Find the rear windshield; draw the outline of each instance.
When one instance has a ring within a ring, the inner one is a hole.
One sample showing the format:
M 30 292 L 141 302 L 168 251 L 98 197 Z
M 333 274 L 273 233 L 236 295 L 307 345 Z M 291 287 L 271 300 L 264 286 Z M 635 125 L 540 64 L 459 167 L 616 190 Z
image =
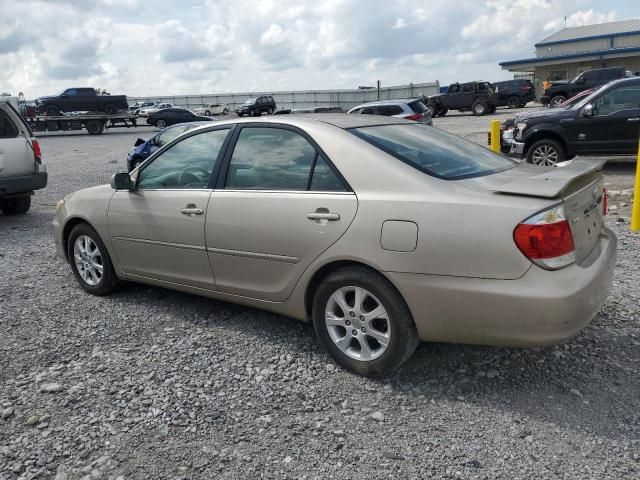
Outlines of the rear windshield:
M 399 125 L 387 125 L 350 129 L 352 133 L 374 146 L 425 173 L 446 180 L 455 180 L 483 176 L 509 169 L 515 167 L 518 162 L 502 155 L 496 154 L 485 148 L 472 142 L 435 128 L 419 124 L 403 124 Z
M 408 103 L 408 105 L 413 111 L 413 112 L 422 114 L 428 111 L 427 110 L 426 106 L 422 103 L 422 101 L 417 100 L 412 102 Z

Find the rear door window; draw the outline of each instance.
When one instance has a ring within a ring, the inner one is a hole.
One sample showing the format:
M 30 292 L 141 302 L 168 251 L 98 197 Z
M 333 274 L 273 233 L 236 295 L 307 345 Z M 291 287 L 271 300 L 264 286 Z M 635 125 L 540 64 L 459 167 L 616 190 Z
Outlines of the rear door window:
M 15 124 L 9 116 L 4 110 L 0 109 L 0 138 L 15 138 L 19 136 L 19 130 Z
M 403 113 L 403 108 L 397 105 L 388 105 L 390 106 L 386 106 L 386 111 L 385 115 L 389 116 L 398 115 Z
M 427 107 L 420 101 L 413 101 L 408 104 L 408 105 L 412 110 L 413 112 L 418 113 L 422 113 L 420 114 L 427 112 Z

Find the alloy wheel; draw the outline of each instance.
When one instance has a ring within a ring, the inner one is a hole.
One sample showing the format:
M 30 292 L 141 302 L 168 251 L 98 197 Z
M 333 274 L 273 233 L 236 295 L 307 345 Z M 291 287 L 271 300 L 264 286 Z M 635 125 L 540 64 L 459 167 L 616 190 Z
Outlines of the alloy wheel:
M 557 150 L 553 147 L 549 145 L 540 145 L 534 149 L 531 159 L 533 164 L 545 166 L 553 166 L 557 164 L 558 160 L 558 154 Z
M 91 286 L 95 286 L 99 284 L 102 279 L 104 271 L 104 267 L 102 255 L 95 241 L 90 237 L 86 235 L 79 235 L 75 241 L 73 253 L 75 265 L 80 276 L 85 283 Z
M 343 353 L 351 358 L 361 361 L 371 361 L 381 356 L 388 348 L 391 336 L 389 317 L 383 304 L 369 291 L 361 287 L 353 286 L 346 286 L 337 290 L 330 296 L 325 308 L 325 322 L 330 338 Z

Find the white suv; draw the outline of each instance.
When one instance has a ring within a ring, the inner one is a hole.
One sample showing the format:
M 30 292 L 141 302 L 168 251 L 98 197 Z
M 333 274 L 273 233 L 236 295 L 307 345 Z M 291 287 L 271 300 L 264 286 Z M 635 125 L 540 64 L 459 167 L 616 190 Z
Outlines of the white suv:
M 398 99 L 396 100 L 387 100 L 371 102 L 359 105 L 349 110 L 347 113 L 352 114 L 368 114 L 388 116 L 407 119 L 430 125 L 432 125 L 432 119 L 431 112 L 420 99 Z
M 46 166 L 42 164 L 40 147 L 28 126 L 16 110 L 7 100 L 0 97 L 0 210 L 6 215 L 11 215 L 25 213 L 30 209 L 32 191 L 46 187 L 47 182 Z

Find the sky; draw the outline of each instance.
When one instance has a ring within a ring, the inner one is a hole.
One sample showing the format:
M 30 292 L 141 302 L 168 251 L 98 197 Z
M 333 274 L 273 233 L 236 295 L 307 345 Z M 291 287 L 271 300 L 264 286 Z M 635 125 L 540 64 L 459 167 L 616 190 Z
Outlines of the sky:
M 444 86 L 454 81 L 486 80 L 491 81 L 513 78 L 511 73 L 501 70 L 497 62 L 534 57 L 534 44 L 565 26 L 575 26 L 640 17 L 639 0 L 594 1 L 590 0 L 410 0 L 15 0 L 2 0 L 0 22 L 0 92 L 24 92 L 27 99 L 60 93 L 64 88 L 89 86 L 131 96 L 145 96 L 345 88 L 376 84 L 377 79 L 385 86 L 438 81 Z

